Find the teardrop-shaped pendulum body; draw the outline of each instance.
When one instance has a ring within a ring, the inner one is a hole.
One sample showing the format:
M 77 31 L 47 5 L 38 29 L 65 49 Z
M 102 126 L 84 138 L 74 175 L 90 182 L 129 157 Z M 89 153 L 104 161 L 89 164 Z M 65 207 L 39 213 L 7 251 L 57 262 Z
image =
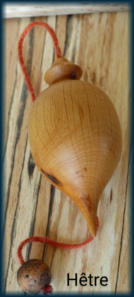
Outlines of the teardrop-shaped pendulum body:
M 33 157 L 41 173 L 49 179 L 51 183 L 72 198 L 79 208 L 86 219 L 91 235 L 95 237 L 96 231 L 96 215 L 99 198 L 105 186 L 111 177 L 120 157 L 121 151 L 121 131 L 120 124 L 114 106 L 106 94 L 101 90 L 95 86 L 83 81 L 79 80 L 82 73 L 80 67 L 69 62 L 63 58 L 58 58 L 52 67 L 45 73 L 45 79 L 51 85 L 45 91 L 41 92 L 32 106 L 29 121 L 29 140 Z

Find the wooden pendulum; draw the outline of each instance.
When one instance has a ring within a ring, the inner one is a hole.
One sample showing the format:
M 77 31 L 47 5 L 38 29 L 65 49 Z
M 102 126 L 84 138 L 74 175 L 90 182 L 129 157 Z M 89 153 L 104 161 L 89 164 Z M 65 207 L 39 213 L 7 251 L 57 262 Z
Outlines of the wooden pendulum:
M 80 80 L 82 73 L 81 68 L 77 65 L 70 62 L 59 54 L 53 65 L 45 74 L 45 80 L 50 86 L 45 90 L 40 93 L 32 105 L 28 125 L 28 133 L 31 150 L 33 158 L 40 172 L 56 187 L 68 195 L 73 200 L 80 210 L 86 220 L 90 233 L 94 237 L 96 234 L 96 217 L 98 204 L 101 194 L 112 175 L 120 159 L 122 142 L 121 131 L 119 120 L 113 104 L 107 95 L 99 88 L 89 83 Z
M 69 196 L 76 203 L 86 220 L 92 237 L 96 235 L 96 215 L 99 199 L 102 192 L 112 175 L 119 161 L 121 152 L 121 133 L 120 124 L 114 106 L 106 94 L 101 90 L 95 86 L 83 81 L 79 80 L 82 73 L 80 67 L 71 63 L 63 58 L 58 58 L 50 69 L 46 72 L 45 77 L 46 82 L 51 86 L 42 92 L 41 92 L 32 106 L 30 114 L 28 132 L 31 149 L 34 160 L 40 171 L 43 175 L 49 179 L 51 183 Z

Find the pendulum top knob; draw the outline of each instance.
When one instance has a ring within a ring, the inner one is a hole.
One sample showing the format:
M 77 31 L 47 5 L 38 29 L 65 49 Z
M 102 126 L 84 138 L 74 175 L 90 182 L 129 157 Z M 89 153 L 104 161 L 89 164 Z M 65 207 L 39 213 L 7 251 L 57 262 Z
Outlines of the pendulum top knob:
M 54 63 L 51 68 L 46 71 L 44 78 L 47 83 L 51 85 L 52 84 L 59 81 L 67 79 L 77 80 L 81 78 L 82 72 L 81 68 L 77 65 L 70 62 L 66 59 L 62 57 L 59 58 L 58 57 Z

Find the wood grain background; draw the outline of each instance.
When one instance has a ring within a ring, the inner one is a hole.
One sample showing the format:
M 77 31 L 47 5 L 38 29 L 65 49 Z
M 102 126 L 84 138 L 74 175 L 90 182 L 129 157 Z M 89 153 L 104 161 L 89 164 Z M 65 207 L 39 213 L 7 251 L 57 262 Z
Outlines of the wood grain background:
M 102 194 L 98 210 L 100 226 L 97 236 L 92 243 L 79 250 L 62 250 L 36 243 L 27 246 L 23 253 L 25 259 L 32 258 L 44 258 L 51 268 L 52 280 L 55 292 L 130 292 L 130 275 L 129 252 L 130 235 L 129 204 L 130 196 L 128 183 L 129 179 L 129 106 L 130 84 L 129 70 L 130 22 L 129 12 L 120 12 L 116 13 L 104 13 L 81 15 L 58 16 L 4 20 L 4 57 L 5 65 L 4 69 L 5 81 L 4 128 L 4 149 L 3 153 L 5 173 L 3 208 L 3 217 L 5 232 L 4 240 L 5 244 L 4 257 L 3 290 L 7 292 L 21 292 L 16 280 L 16 272 L 20 265 L 16 254 L 19 243 L 26 238 L 32 235 L 44 236 L 48 235 L 52 239 L 67 242 L 80 242 L 88 237 L 88 229 L 83 217 L 73 202 L 58 190 L 55 190 L 45 178 L 41 176 L 34 163 L 31 154 L 27 134 L 27 128 L 29 113 L 32 103 L 30 95 L 25 84 L 18 60 L 17 51 L 17 44 L 20 34 L 28 23 L 34 20 L 46 21 L 52 26 L 56 33 L 64 56 L 70 60 L 79 64 L 83 70 L 82 79 L 90 82 L 102 88 L 110 97 L 118 113 L 122 129 L 123 145 L 121 160 L 112 178 Z M 54 53 L 51 38 L 42 28 L 37 27 L 32 30 L 26 38 L 24 45 L 24 57 L 36 95 L 47 86 L 43 79 L 44 73 L 51 65 L 54 59 Z M 75 286 L 73 282 L 67 288 L 67 272 L 73 277 L 76 272 L 79 278 L 82 272 L 98 276 L 107 276 L 109 280 L 107 287 Z

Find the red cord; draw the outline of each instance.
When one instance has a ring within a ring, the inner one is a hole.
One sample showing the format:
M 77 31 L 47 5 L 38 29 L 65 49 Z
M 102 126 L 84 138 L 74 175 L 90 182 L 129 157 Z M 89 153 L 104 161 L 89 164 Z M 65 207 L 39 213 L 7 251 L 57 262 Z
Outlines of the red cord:
M 48 294 L 53 292 L 53 288 L 50 284 L 48 285 L 47 285 L 42 289 L 41 290 L 43 294 Z
M 41 26 L 45 28 L 50 34 L 52 38 L 53 42 L 56 52 L 57 58 L 60 57 L 61 57 L 61 50 L 58 43 L 58 40 L 55 33 L 51 27 L 46 23 L 44 22 L 37 21 L 30 23 L 24 30 L 21 35 L 18 44 L 18 55 L 20 64 L 26 81 L 27 86 L 32 97 L 32 101 L 34 101 L 36 97 L 34 93 L 34 92 L 30 79 L 28 75 L 27 70 L 24 64 L 23 54 L 22 53 L 23 41 L 27 33 L 35 26 Z
M 52 38 L 56 52 L 57 57 L 61 57 L 61 52 L 56 35 L 52 28 L 46 23 L 37 21 L 30 23 L 24 30 L 21 35 L 18 44 L 18 52 L 19 60 L 27 85 L 28 88 L 31 94 L 33 102 L 35 100 L 35 96 L 33 88 L 24 63 L 22 52 L 23 42 L 24 38 L 28 32 L 33 28 L 31 27 L 38 25 L 44 27 L 50 34 Z M 25 240 L 21 242 L 18 248 L 17 254 L 21 264 L 24 264 L 25 262 L 22 256 L 22 249 L 24 246 L 26 244 L 30 242 L 39 242 L 49 244 L 55 247 L 66 249 L 73 249 L 80 248 L 91 242 L 91 241 L 95 238 L 91 237 L 82 243 L 78 244 L 69 244 L 61 242 L 56 242 L 46 237 L 46 238 L 35 236 L 34 237 L 30 237 Z M 46 287 L 48 288 L 44 288 L 44 292 L 49 293 L 47 292 L 52 292 L 52 287 L 50 286 Z M 99 222 L 98 217 L 96 220 L 97 228 L 98 230 Z
M 55 247 L 66 249 L 73 249 L 80 248 L 91 242 L 94 238 L 95 237 L 91 237 L 85 241 L 79 244 L 71 244 L 60 242 L 55 242 L 55 241 L 50 239 L 46 237 L 46 238 L 38 236 L 32 236 L 34 237 L 30 237 L 21 242 L 18 248 L 17 254 L 21 264 L 24 264 L 25 262 L 22 255 L 22 249 L 24 246 L 25 245 L 30 242 L 39 242 L 48 244 Z M 99 221 L 97 216 L 96 220 L 97 228 L 98 230 L 99 225 Z

